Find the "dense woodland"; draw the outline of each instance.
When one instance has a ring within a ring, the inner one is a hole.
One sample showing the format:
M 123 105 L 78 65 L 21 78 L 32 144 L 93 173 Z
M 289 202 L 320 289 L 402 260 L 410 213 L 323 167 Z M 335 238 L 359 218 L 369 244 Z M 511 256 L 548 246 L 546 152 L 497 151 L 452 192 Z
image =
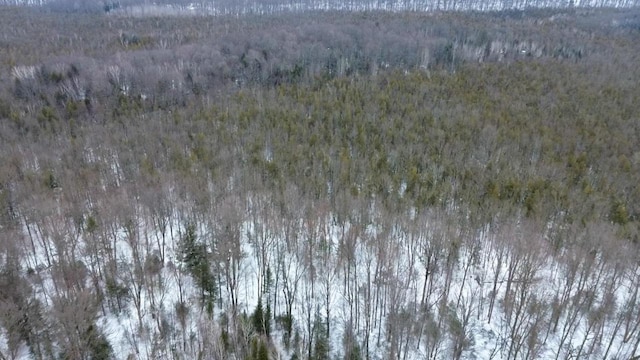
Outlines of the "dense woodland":
M 36 0 L 0 0 L 0 5 L 27 6 L 40 7 L 47 11 L 61 12 L 90 13 L 111 12 L 136 16 L 181 15 L 261 15 L 288 12 L 296 13 L 310 11 L 338 10 L 343 11 L 421 11 L 496 11 L 537 8 L 579 8 L 586 7 L 609 8 L 628 8 L 640 5 L 639 0 L 154 0 Z
M 640 9 L 583 9 L 488 12 L 307 12 L 291 15 L 133 17 L 117 12 L 62 12 L 0 6 L 0 359 L 30 359 L 629 359 L 640 355 L 640 32 Z

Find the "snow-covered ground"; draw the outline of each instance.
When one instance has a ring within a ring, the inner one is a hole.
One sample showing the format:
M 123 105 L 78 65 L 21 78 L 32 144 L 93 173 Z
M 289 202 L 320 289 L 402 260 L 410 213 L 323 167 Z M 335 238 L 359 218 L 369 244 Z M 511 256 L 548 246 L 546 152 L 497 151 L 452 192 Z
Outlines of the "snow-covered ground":
M 629 359 L 638 354 L 638 285 L 640 281 L 640 268 L 595 248 L 589 255 L 552 252 L 549 239 L 524 224 L 465 233 L 439 214 L 410 215 L 396 222 L 377 217 L 340 222 L 322 206 L 310 209 L 298 219 L 284 219 L 250 201 L 237 206 L 247 212 L 236 221 L 240 249 L 212 268 L 220 287 L 212 318 L 200 303 L 200 293 L 180 257 L 179 242 L 186 232 L 178 214 L 172 214 L 162 247 L 161 235 L 144 215 L 134 229 L 115 228 L 111 238 L 119 268 L 116 281 L 129 290 L 121 312 L 103 303 L 96 315 L 98 323 L 118 358 L 148 359 L 193 358 L 204 349 L 219 344 L 220 335 L 234 317 L 253 312 L 260 298 L 270 305 L 274 318 L 286 314 L 287 300 L 291 299 L 294 333 L 286 346 L 284 329 L 273 321 L 272 350 L 285 359 L 297 352 L 303 354 L 314 339 L 317 319 L 328 326 L 331 354 L 341 357 L 346 329 L 351 327 L 361 350 L 371 359 L 572 359 Z M 91 275 L 84 277 L 84 288 L 92 292 L 101 271 L 86 246 L 91 243 L 86 234 L 73 234 L 71 227 L 59 226 L 53 213 L 49 229 L 24 225 L 24 254 L 22 269 L 34 269 L 36 276 L 30 276 L 36 297 L 49 308 L 59 296 L 73 298 L 79 289 L 64 289 L 54 270 L 63 258 L 74 258 L 83 264 Z M 66 236 L 75 236 L 78 245 L 60 254 L 53 241 L 55 229 L 67 229 Z M 197 227 L 197 238 L 214 245 L 217 234 L 204 220 Z M 156 271 L 148 269 L 149 260 L 165 253 L 165 260 Z M 0 353 L 7 354 L 6 331 L 0 331 Z M 15 359 L 31 358 L 25 343 Z M 186 317 L 181 322 L 177 304 L 187 304 Z M 217 349 L 222 358 L 234 356 Z M 237 302 L 237 312 L 234 316 L 232 300 Z

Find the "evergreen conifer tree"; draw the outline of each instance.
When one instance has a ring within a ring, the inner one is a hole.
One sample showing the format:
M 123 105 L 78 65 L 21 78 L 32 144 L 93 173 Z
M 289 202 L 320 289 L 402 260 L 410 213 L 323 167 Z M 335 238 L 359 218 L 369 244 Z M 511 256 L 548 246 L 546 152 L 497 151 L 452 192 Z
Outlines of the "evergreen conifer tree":
M 201 292 L 201 298 L 203 305 L 205 305 L 209 314 L 213 312 L 213 302 L 215 299 L 215 279 L 211 271 L 206 245 L 198 242 L 194 226 L 191 224 L 187 226 L 186 233 L 180 244 L 180 250 L 183 262 L 186 266 L 188 272 L 194 279 Z

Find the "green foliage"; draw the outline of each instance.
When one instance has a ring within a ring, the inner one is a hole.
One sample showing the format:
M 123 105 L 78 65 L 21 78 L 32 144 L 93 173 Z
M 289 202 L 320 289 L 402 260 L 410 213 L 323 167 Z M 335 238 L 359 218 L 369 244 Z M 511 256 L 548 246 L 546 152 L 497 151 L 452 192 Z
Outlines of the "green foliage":
M 266 272 L 265 273 L 265 277 L 263 287 L 263 293 L 268 295 L 271 291 L 271 289 L 273 282 L 272 276 L 273 277 L 270 266 L 267 266 Z
M 186 227 L 186 232 L 179 245 L 182 263 L 183 261 L 189 274 L 192 276 L 201 292 L 201 298 L 202 304 L 206 306 L 208 312 L 211 314 L 213 310 L 213 302 L 215 299 L 215 279 L 212 272 L 206 244 L 202 243 L 197 239 L 195 227 L 192 223 Z
M 183 189 L 200 188 L 223 181 L 226 174 L 240 174 L 243 188 L 263 189 L 274 194 L 274 204 L 283 210 L 287 205 L 283 198 L 286 188 L 295 188 L 301 195 L 315 200 L 329 199 L 332 205 L 353 200 L 375 200 L 392 212 L 456 205 L 460 211 L 469 211 L 477 221 L 485 222 L 497 215 L 521 214 L 538 219 L 549 219 L 563 212 L 571 214 L 569 220 L 604 219 L 618 223 L 636 221 L 638 196 L 625 182 L 640 171 L 634 156 L 638 152 L 636 131 L 623 131 L 636 107 L 633 85 L 617 86 L 618 79 L 605 77 L 606 69 L 592 63 L 581 65 L 556 61 L 507 63 L 458 64 L 455 72 L 433 68 L 429 74 L 417 71 L 378 71 L 377 76 L 319 78 L 296 83 L 284 82 L 275 87 L 248 87 L 216 99 L 213 103 L 193 103 L 190 109 L 175 107 L 169 112 L 149 113 L 140 96 L 117 94 L 111 107 L 124 130 L 124 144 L 157 142 L 146 130 L 147 126 L 165 129 L 160 144 L 153 150 L 138 149 L 122 168 L 126 178 L 139 179 L 149 186 L 156 186 L 163 177 L 190 179 Z M 206 190 L 189 197 L 196 200 L 197 206 L 205 210 L 212 200 Z M 610 205 L 611 197 L 625 198 L 627 216 Z M 458 41 L 474 43 L 492 35 L 467 33 Z M 205 259 L 206 248 L 191 248 L 193 258 Z M 602 77 L 604 84 L 583 75 L 586 68 Z M 50 106 L 41 110 L 50 118 L 58 112 Z M 44 179 L 47 187 L 57 187 L 56 177 Z M 210 287 L 207 276 L 200 276 L 201 286 Z M 86 126 L 78 118 L 76 134 Z M 444 53 L 456 50 L 456 41 Z M 203 273 L 192 263 L 190 270 Z M 639 76 L 629 69 L 631 78 Z
M 311 360 L 330 360 L 330 349 L 328 336 L 326 324 L 321 320 L 319 316 L 317 316 L 314 322 L 313 331 L 313 349 L 312 353 Z
M 454 345 L 453 348 L 453 358 L 460 359 L 464 350 L 468 348 L 472 343 L 470 338 L 467 333 L 468 329 L 464 329 L 468 326 L 459 317 L 455 310 L 454 304 L 450 304 L 446 310 L 446 314 L 448 331 L 452 339 Z
M 112 352 L 112 348 L 105 335 L 100 333 L 95 326 L 90 326 L 87 335 L 87 339 L 89 350 L 89 358 L 93 360 L 107 360 L 111 358 Z
M 285 314 L 276 317 L 276 323 L 279 327 L 279 328 L 283 330 L 283 342 L 287 350 L 290 347 L 291 339 L 293 332 L 293 316 Z
M 256 358 L 256 360 L 269 360 L 269 351 L 266 343 L 265 342 L 261 342 L 259 348 L 258 347 L 258 352 Z
M 621 201 L 615 199 L 612 203 L 610 213 L 610 219 L 613 223 L 621 225 L 626 225 L 630 220 L 626 205 Z
M 44 183 L 46 187 L 53 190 L 54 189 L 59 188 L 59 184 L 57 179 L 54 173 L 50 170 L 45 172 L 45 174 Z
M 0 99 L 0 119 L 4 119 L 9 118 L 12 112 L 11 107 L 7 101 L 3 99 Z
M 262 339 L 258 337 L 254 337 L 251 341 L 250 348 L 250 352 L 247 360 L 269 360 L 269 348 L 267 342 Z
M 353 332 L 352 326 L 347 326 L 343 338 L 343 347 L 345 352 L 344 356 L 344 360 L 363 360 L 363 358 L 359 343 Z
M 129 289 L 123 284 L 118 283 L 116 280 L 111 277 L 107 277 L 105 284 L 107 303 L 109 307 L 114 313 L 118 314 L 126 308 L 126 305 L 130 299 L 129 296 Z
M 265 336 L 270 337 L 271 325 L 270 327 L 271 316 L 271 312 L 269 303 L 267 303 L 266 310 L 263 310 L 262 299 L 258 298 L 258 303 L 251 317 L 252 324 L 254 329 L 257 333 Z
M 354 343 L 351 347 L 352 348 L 346 349 L 349 350 L 345 353 L 344 360 L 362 360 L 364 359 L 362 355 L 360 347 L 358 343 Z
M 94 360 L 108 360 L 112 358 L 112 348 L 105 335 L 100 332 L 95 325 L 89 325 L 85 333 L 81 335 L 81 345 L 83 348 L 74 350 L 82 352 L 82 358 Z M 79 353 L 63 349 L 60 355 L 60 359 L 69 360 L 76 359 Z
M 51 345 L 47 336 L 49 325 L 46 319 L 45 309 L 38 299 L 29 298 L 30 287 L 25 279 L 21 277 L 16 265 L 9 262 L 0 267 L 0 307 L 2 311 L 0 315 L 0 325 L 6 330 L 5 335 L 6 343 L 10 351 L 17 350 L 24 343 L 30 347 L 35 356 L 46 357 L 52 357 L 48 353 L 51 349 Z
M 38 122 L 41 128 L 50 130 L 54 132 L 56 124 L 58 120 L 55 109 L 49 106 L 44 106 L 41 110 L 38 116 Z
M 97 230 L 98 229 L 98 225 L 97 221 L 95 217 L 91 215 L 89 215 L 86 220 L 85 229 L 85 231 L 91 234 L 95 233 Z
M 174 305 L 174 310 L 178 319 L 180 322 L 181 326 L 186 326 L 186 321 L 189 314 L 189 308 L 186 303 L 179 301 L 181 302 L 176 302 Z

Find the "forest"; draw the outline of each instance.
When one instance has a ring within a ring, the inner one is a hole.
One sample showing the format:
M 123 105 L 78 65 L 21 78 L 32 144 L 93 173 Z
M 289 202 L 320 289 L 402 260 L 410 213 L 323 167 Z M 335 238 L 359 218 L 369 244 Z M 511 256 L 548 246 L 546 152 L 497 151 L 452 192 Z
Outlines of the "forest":
M 638 7 L 640 0 L 154 0 L 21 0 L 0 0 L 0 5 L 40 7 L 46 11 L 80 13 L 95 13 L 108 12 L 131 16 L 154 16 L 177 15 L 201 16 L 220 15 L 260 15 L 288 13 L 302 13 L 310 11 L 386 11 L 394 12 L 465 11 L 489 11 L 522 10 L 536 8 L 622 8 Z
M 125 3 L 100 3 L 97 11 L 62 1 L 23 7 L 7 1 L 0 8 L 0 359 L 236 359 L 240 360 L 483 359 L 638 359 L 640 351 L 640 97 L 640 9 L 604 7 L 510 8 L 497 11 L 454 11 L 446 4 L 423 12 L 405 8 L 356 8 L 365 2 L 349 1 L 343 10 L 300 7 L 300 11 L 238 11 L 198 14 L 123 11 Z

